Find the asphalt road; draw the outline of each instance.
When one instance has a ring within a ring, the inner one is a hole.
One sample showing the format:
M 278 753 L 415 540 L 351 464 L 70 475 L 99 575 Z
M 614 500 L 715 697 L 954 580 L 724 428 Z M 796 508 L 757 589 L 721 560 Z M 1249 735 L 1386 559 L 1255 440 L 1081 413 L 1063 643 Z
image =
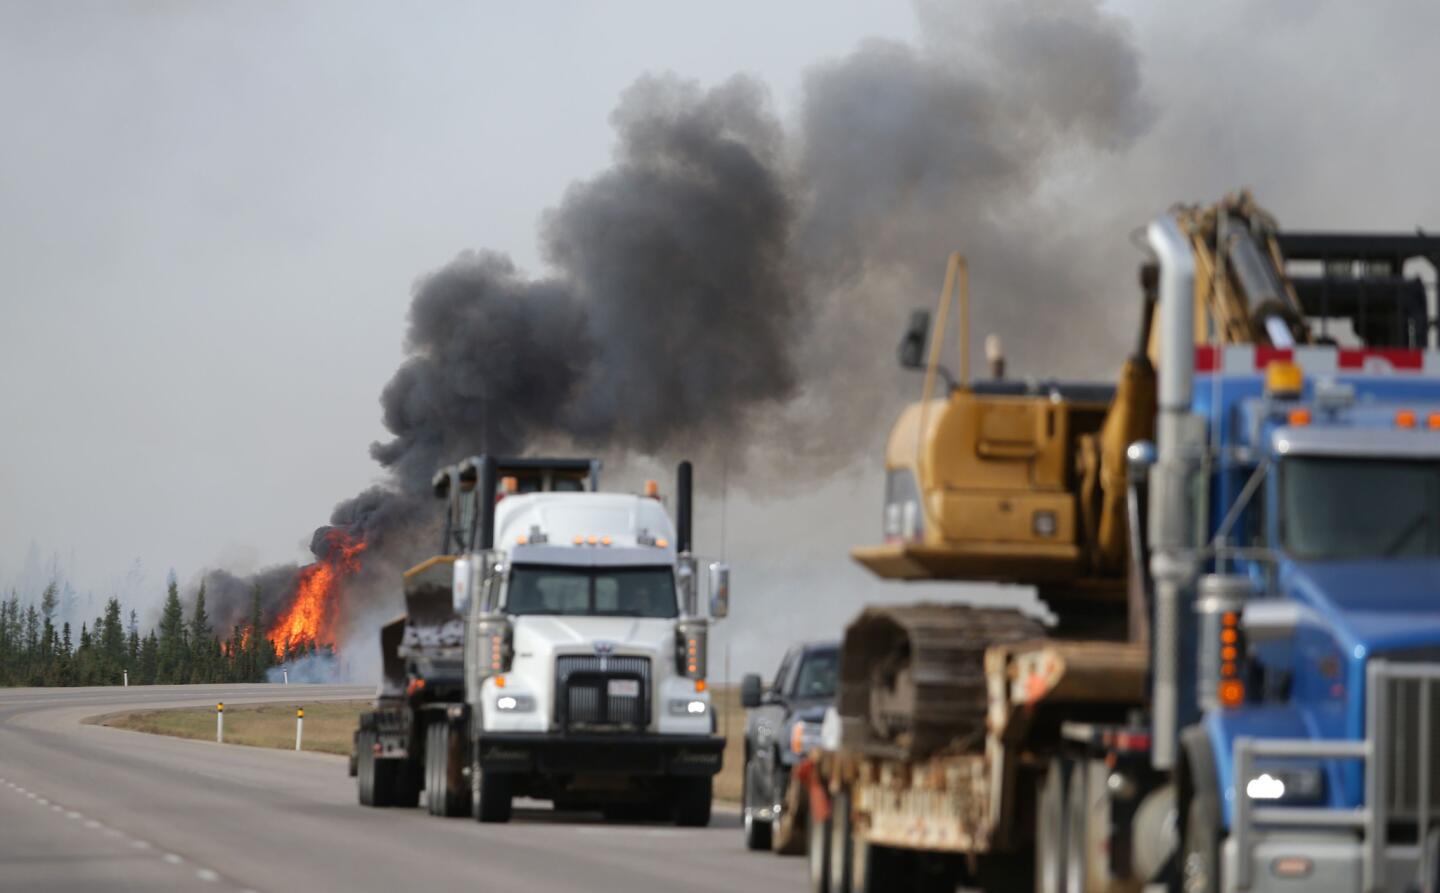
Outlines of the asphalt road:
M 708 829 L 682 829 L 661 825 L 612 825 L 595 816 L 556 814 L 536 803 L 502 826 L 430 817 L 421 810 L 376 810 L 359 807 L 343 757 L 173 739 L 82 723 L 86 717 L 130 709 L 215 703 L 306 702 L 369 697 L 369 687 L 239 685 L 76 689 L 0 689 L 0 890 L 50 891 L 115 890 L 395 891 L 399 893 L 458 889 L 520 893 L 563 891 L 797 891 L 806 888 L 804 860 L 744 852 L 736 813 L 719 809 Z

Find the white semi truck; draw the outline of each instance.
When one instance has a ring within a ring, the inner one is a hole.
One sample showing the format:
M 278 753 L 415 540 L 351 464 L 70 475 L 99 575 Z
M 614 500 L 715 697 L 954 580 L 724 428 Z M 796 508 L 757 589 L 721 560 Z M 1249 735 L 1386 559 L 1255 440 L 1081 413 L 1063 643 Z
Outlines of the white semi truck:
M 681 463 L 676 494 L 678 523 L 673 525 L 653 482 L 643 495 L 595 492 L 598 464 L 587 460 L 501 460 L 478 456 L 436 475 L 436 492 L 447 499 L 446 552 L 406 572 L 407 615 L 381 631 L 387 669 L 374 712 L 364 715 L 356 738 L 361 802 L 370 805 L 417 805 L 422 789 L 432 814 L 472 815 L 484 822 L 508 821 L 514 797 L 549 799 L 562 809 L 599 809 L 612 818 L 670 819 L 683 826 L 709 824 L 713 781 L 723 757 L 706 678 L 708 625 L 728 611 L 728 568 L 715 562 L 708 565 L 708 611 L 701 611 L 699 562 L 691 549 L 691 467 Z

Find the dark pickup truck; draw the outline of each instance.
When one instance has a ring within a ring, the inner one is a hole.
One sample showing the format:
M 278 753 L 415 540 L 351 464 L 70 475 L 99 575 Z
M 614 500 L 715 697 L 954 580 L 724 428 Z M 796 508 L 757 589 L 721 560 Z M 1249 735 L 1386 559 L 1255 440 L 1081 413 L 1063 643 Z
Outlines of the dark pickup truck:
M 773 829 L 780 819 L 792 769 L 818 741 L 825 711 L 834 701 L 838 679 L 839 642 L 817 642 L 792 646 L 783 659 L 771 685 L 765 688 L 759 674 L 747 674 L 742 681 L 742 704 L 747 710 L 743 804 L 743 824 L 746 847 L 753 850 L 770 849 Z

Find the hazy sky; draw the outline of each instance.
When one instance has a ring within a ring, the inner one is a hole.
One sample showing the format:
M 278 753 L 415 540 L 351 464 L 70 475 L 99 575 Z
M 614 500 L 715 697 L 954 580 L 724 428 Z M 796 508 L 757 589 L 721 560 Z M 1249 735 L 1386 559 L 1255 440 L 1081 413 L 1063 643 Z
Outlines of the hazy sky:
M 711 85 L 741 71 L 767 82 L 782 116 L 794 111 L 807 67 L 845 54 L 868 36 L 931 42 L 908 3 L 855 0 L 582 3 L 61 3 L 0 1 L 0 586 L 26 585 L 55 554 L 79 590 L 158 596 L 169 567 L 184 581 L 210 566 L 242 570 L 306 557 L 310 533 L 340 501 L 379 477 L 367 446 L 383 436 L 377 395 L 397 367 L 412 282 L 469 248 L 499 248 L 534 269 L 536 221 L 570 183 L 605 165 L 614 140 L 607 120 L 621 91 L 641 73 L 670 70 Z M 1435 169 L 1436 10 L 1432 4 L 1271 3 L 1147 4 L 1109 4 L 1130 18 L 1153 122 L 1126 151 L 1054 171 L 1036 187 L 1037 231 L 1089 258 L 1090 277 L 1130 306 L 1135 256 L 1126 233 L 1175 200 L 1209 200 L 1246 183 L 1292 225 L 1440 226 Z M 735 636 L 819 614 L 818 632 L 833 632 L 873 586 L 847 564 L 843 550 L 877 532 L 880 494 L 875 466 L 782 505 L 735 496 L 728 519 L 740 597 L 767 599 L 736 608 Z M 1106 343 L 1057 345 L 1074 367 L 1109 375 L 1132 324 L 1121 310 L 1112 334 L 1103 313 L 1080 326 Z M 1045 312 L 1063 315 L 1065 294 L 1058 286 Z
M 21 570 L 31 544 L 63 554 L 80 586 L 106 588 L 138 556 L 154 582 L 172 565 L 183 580 L 204 566 L 302 559 L 313 527 L 378 473 L 366 447 L 381 436 L 378 393 L 398 364 L 411 283 L 468 247 L 495 247 L 534 267 L 536 220 L 572 180 L 605 164 L 613 138 L 607 120 L 621 90 L 645 71 L 673 69 L 709 82 L 750 70 L 772 85 L 781 103 L 812 59 L 843 52 L 867 34 L 907 35 L 914 26 L 908 8 L 868 2 L 679 4 L 666 2 L 524 4 L 478 3 L 364 4 L 339 3 L 0 3 L 0 308 L 0 415 L 4 428 L 0 480 L 0 582 Z

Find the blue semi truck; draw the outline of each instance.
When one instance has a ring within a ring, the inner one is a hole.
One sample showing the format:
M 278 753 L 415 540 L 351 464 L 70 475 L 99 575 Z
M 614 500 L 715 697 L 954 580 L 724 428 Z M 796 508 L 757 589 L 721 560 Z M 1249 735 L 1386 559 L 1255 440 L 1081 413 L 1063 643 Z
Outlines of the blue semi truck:
M 840 696 L 792 797 L 808 821 L 812 890 L 1027 890 L 1060 893 L 1115 891 L 1432 891 L 1440 888 L 1440 352 L 1432 349 L 1439 240 L 1419 234 L 1286 233 L 1244 193 L 1208 207 L 1178 207 L 1148 224 L 1141 337 L 1116 386 L 969 378 L 964 259 L 953 257 L 934 328 L 918 313 L 900 350 L 903 364 L 927 370 L 923 400 L 903 413 L 887 444 L 886 541 L 854 556 L 885 579 L 1012 582 L 1035 586 L 1042 605 L 1026 609 L 942 604 L 872 605 L 850 624 L 842 646 Z M 958 376 L 943 368 L 945 318 L 957 288 L 962 309 Z

